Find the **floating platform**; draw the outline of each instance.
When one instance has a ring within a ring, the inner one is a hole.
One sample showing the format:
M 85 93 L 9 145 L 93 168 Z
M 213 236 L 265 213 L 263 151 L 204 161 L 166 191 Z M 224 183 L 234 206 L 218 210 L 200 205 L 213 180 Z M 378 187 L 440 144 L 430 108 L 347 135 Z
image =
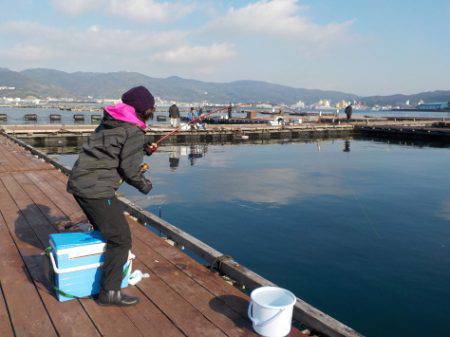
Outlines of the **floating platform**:
M 353 131 L 353 126 L 348 124 L 335 125 L 317 124 L 300 124 L 302 125 L 290 126 L 244 125 L 208 126 L 207 130 L 181 131 L 163 142 L 163 144 L 173 144 L 188 145 L 194 143 L 233 143 L 245 141 L 253 142 L 258 141 L 268 141 L 276 139 L 286 141 L 297 139 L 329 138 L 350 135 Z M 97 127 L 94 125 L 50 125 L 2 125 L 3 131 L 16 137 L 35 147 L 77 147 L 81 146 L 86 138 Z M 147 142 L 154 142 L 173 130 L 173 128 L 153 127 L 146 132 Z
M 450 141 L 450 127 L 448 126 L 439 127 L 439 122 L 436 126 L 419 126 L 397 125 L 364 126 L 358 126 L 354 129 L 358 132 L 367 135 L 391 138 L 411 139 L 436 140 Z
M 152 214 L 141 209 L 123 197 L 119 199 L 131 228 L 133 239 L 133 253 L 137 256 L 134 267 L 150 274 L 150 278 L 127 288 L 126 292 L 140 297 L 140 303 L 133 307 L 100 307 L 92 299 L 86 298 L 60 303 L 53 295 L 44 272 L 45 257 L 41 253 L 48 245 L 48 234 L 58 232 L 58 222 L 71 220 L 75 222 L 85 220 L 84 215 L 71 195 L 66 192 L 67 174 L 70 170 L 29 145 L 6 134 L 0 134 L 0 330 L 1 337 L 107 336 L 111 337 L 134 336 L 190 336 L 194 337 L 256 336 L 247 317 L 248 297 L 242 289 L 248 291 L 260 286 L 273 284 L 234 260 Z M 305 337 L 309 336 L 297 327 L 306 327 L 318 332 L 321 336 L 338 337 L 358 337 L 358 333 L 298 298 L 294 308 L 294 326 L 289 336 Z M 198 257 L 197 261 L 184 253 L 184 249 Z M 198 261 L 204 261 L 208 268 Z M 156 231 L 164 236 L 155 235 Z

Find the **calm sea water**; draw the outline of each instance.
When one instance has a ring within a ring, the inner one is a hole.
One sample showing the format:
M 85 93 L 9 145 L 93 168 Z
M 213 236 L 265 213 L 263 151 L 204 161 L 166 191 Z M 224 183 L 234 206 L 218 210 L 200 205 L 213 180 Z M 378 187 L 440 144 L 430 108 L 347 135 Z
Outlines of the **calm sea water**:
M 7 114 L 9 119 L 5 122 L 0 122 L 0 124 L 47 124 L 51 123 L 49 119 L 50 114 L 61 114 L 61 122 L 57 122 L 58 124 L 62 123 L 67 124 L 74 124 L 73 114 L 83 114 L 85 117 L 85 123 L 87 124 L 91 123 L 91 115 L 101 115 L 103 112 L 95 111 L 96 112 L 84 111 L 79 112 L 71 111 L 61 111 L 55 108 L 24 108 L 0 107 L 0 113 Z M 450 112 L 435 112 L 413 111 L 355 111 L 353 115 L 358 116 L 366 115 L 374 117 L 422 117 L 450 119 Z M 37 122 L 24 121 L 24 114 L 37 114 L 38 118 Z M 169 116 L 166 108 L 160 107 L 156 113 L 156 115 L 160 115 Z M 165 122 L 159 122 L 155 119 L 151 124 L 162 125 L 168 125 L 168 120 Z M 246 115 L 234 112 L 234 115 L 238 117 L 242 117 Z M 225 115 L 224 112 L 213 116 Z M 92 108 L 97 108 L 99 105 L 92 105 Z M 260 117 L 268 117 L 265 115 L 260 115 Z M 187 115 L 183 110 L 182 115 Z M 328 111 L 327 113 L 332 113 L 332 111 Z M 340 116 L 343 116 L 342 111 Z M 99 122 L 93 122 L 96 124 Z
M 163 148 L 148 161 L 152 167 L 149 174 L 155 186 L 149 197 L 142 197 L 130 187 L 124 186 L 121 191 L 145 208 L 157 214 L 161 210 L 162 217 L 276 283 L 293 291 L 300 297 L 369 337 L 390 336 L 426 337 L 450 336 L 450 156 L 450 148 L 414 147 L 360 140 L 332 140 L 324 142 L 304 144 L 203 146 Z M 59 159 L 68 164 L 73 163 L 75 156 L 64 156 Z

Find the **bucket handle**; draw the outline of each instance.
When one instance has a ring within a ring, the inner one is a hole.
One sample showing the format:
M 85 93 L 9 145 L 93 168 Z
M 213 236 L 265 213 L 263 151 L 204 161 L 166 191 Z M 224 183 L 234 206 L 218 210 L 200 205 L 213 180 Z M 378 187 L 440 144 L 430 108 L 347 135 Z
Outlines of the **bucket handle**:
M 253 302 L 250 302 L 249 306 L 248 307 L 248 316 L 252 323 L 258 326 L 263 326 L 271 322 L 272 321 L 284 312 L 285 308 L 279 310 L 275 315 L 268 319 L 264 321 L 260 321 L 254 318 L 252 313 L 253 311 Z

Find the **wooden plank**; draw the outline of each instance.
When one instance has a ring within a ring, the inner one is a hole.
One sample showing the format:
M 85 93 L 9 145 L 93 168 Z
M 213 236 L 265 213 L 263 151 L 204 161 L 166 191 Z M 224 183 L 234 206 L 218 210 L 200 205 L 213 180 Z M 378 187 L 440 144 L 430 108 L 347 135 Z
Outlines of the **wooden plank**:
M 51 225 L 55 225 L 60 222 L 69 220 L 69 217 L 60 210 L 52 200 L 37 187 L 33 181 L 31 181 L 27 175 L 23 173 L 14 173 L 12 175 L 16 181 L 27 194 L 45 216 Z
M 79 206 L 72 195 L 67 192 L 66 184 L 54 178 L 54 175 L 48 173 L 51 171 L 49 171 L 34 173 L 35 178 L 34 180 L 37 184 L 39 181 L 39 186 L 42 187 L 42 191 L 48 195 L 53 192 L 53 195 L 58 195 L 58 198 L 54 198 L 55 203 L 66 215 L 70 216 L 71 220 L 76 222 L 79 221 L 86 221 L 86 217 L 84 213 Z M 56 171 L 59 175 L 64 176 L 61 172 Z
M 139 330 L 128 317 L 122 309 L 123 308 L 112 306 L 109 307 L 105 306 L 100 306 L 91 299 L 80 299 L 80 301 L 100 332 L 102 336 L 120 337 L 127 336 L 134 336 L 132 337 L 144 336 L 144 333 Z
M 75 201 L 71 195 L 67 193 L 62 193 L 56 189 L 47 181 L 41 176 L 41 172 L 27 172 L 26 174 L 36 185 L 40 190 L 53 200 L 56 205 L 67 215 L 72 218 L 78 215 L 82 215 L 81 210 L 75 202 Z
M 17 170 L 21 168 L 21 163 L 9 152 L 11 151 L 8 147 L 2 146 L 2 156 L 3 160 L 7 163 L 9 171 L 10 170 Z
M 67 184 L 68 178 L 64 173 L 59 170 L 55 169 L 56 170 L 50 170 L 47 172 L 55 178 L 62 182 L 65 187 Z
M 24 149 L 10 140 L 8 140 L 1 146 L 3 151 L 4 156 L 8 159 L 16 171 L 21 171 L 39 169 L 53 169 L 48 163 L 44 162 L 39 159 L 34 157 L 29 151 L 24 151 Z
M 34 221 L 23 216 L 11 198 L 8 199 L 7 191 L 0 188 L 2 203 L 5 207 L 0 210 L 5 214 L 6 223 L 10 229 L 10 233 L 16 244 L 20 252 L 31 277 L 30 281 L 34 282 L 56 329 L 60 335 L 76 337 L 82 335 L 96 337 L 100 336 L 95 326 L 78 301 L 72 301 L 61 304 L 49 291 L 50 287 L 43 272 L 43 265 L 45 257 L 41 255 L 43 248 L 48 245 L 48 235 L 40 233 L 39 235 L 33 231 L 28 221 Z M 50 231 L 56 230 L 47 223 Z M 15 191 L 20 188 L 16 187 Z
M 6 133 L 2 131 L 0 131 L 0 132 L 3 136 L 19 145 L 23 148 L 27 150 L 32 154 L 38 156 L 38 157 L 43 159 L 54 167 L 58 169 L 59 169 L 66 174 L 70 173 L 70 169 L 69 169 L 55 160 L 51 158 L 41 151 L 38 150 L 31 146 L 25 142 L 16 138 L 13 136 Z
M 48 223 L 44 216 L 36 205 L 32 201 L 29 197 L 17 183 L 11 175 L 1 175 L 0 179 L 11 196 L 15 196 L 12 198 L 18 207 L 17 217 L 24 217 L 25 219 L 36 234 L 37 238 L 48 238 L 48 235 L 56 231 L 49 226 L 48 227 Z
M 4 226 L 0 230 L 0 276 L 2 291 L 9 313 L 16 337 L 28 337 L 57 336 L 56 332 L 34 284 L 30 280 L 30 276 L 26 267 L 9 233 Z M 0 200 L 0 206 L 2 205 Z
M 8 310 L 6 304 L 3 293 L 2 289 L 1 280 L 0 282 L 0 336 L 5 337 L 14 337 L 14 333 Z
M 126 307 L 122 308 L 132 322 L 137 326 L 144 336 L 149 337 L 158 337 L 162 336 L 167 337 L 180 337 L 187 336 L 178 329 L 174 323 L 170 321 L 166 315 L 153 304 L 137 287 L 130 286 L 124 291 L 128 294 L 139 297 L 140 301 L 136 306 Z
M 73 201 L 73 199 L 71 195 L 67 192 L 67 180 L 68 180 L 66 176 L 60 172 L 56 170 L 54 170 L 52 175 L 51 173 L 46 171 L 41 173 L 42 178 L 43 178 L 48 182 L 56 189 L 67 195 L 69 199 Z M 60 177 L 60 178 L 55 179 L 56 175 Z
M 252 332 L 252 330 L 250 322 L 232 309 L 222 301 L 217 299 L 214 295 L 194 281 L 188 276 L 180 271 L 163 257 L 155 252 L 148 246 L 143 243 L 137 238 L 142 235 L 134 236 L 133 249 L 139 260 L 149 268 L 152 273 L 152 277 L 157 276 L 207 318 L 216 326 L 229 336 L 258 336 Z
M 188 336 L 197 337 L 219 337 L 227 336 L 208 320 L 195 308 L 155 275 L 154 274 L 137 285 L 140 290 L 173 322 L 182 332 Z M 143 272 L 152 273 L 147 267 L 138 260 L 134 261 L 134 268 L 139 269 Z

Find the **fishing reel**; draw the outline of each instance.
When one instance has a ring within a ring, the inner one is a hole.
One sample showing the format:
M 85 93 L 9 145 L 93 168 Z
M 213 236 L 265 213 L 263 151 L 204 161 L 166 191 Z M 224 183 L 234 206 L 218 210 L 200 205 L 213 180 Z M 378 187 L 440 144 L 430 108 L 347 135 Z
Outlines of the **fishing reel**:
M 145 173 L 146 172 L 150 169 L 150 165 L 147 163 L 142 163 L 139 168 L 139 170 L 141 173 Z

